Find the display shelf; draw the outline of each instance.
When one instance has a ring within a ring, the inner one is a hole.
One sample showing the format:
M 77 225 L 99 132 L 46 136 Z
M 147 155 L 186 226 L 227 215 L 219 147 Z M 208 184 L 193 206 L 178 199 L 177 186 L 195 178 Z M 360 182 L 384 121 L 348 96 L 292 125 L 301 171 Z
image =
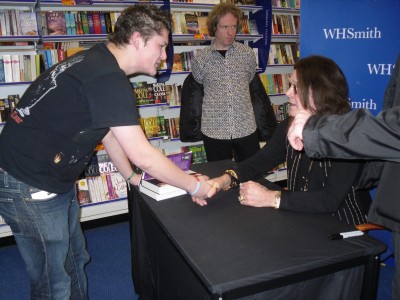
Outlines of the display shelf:
M 25 10 L 29 10 L 34 8 L 36 4 L 36 0 L 27 0 L 17 1 L 19 0 L 12 1 L 8 1 L 0 0 L 0 5 L 2 10 L 5 9 L 14 9 Z
M 85 34 L 81 35 L 46 35 L 42 36 L 42 41 L 45 42 L 56 42 L 77 41 L 106 41 L 107 39 L 107 34 Z
M 100 11 L 98 10 L 105 11 L 112 11 L 117 9 L 115 8 L 122 8 L 128 6 L 134 5 L 140 3 L 137 1 L 93 1 L 93 5 L 63 5 L 61 0 L 45 0 L 43 1 L 39 1 L 39 11 L 49 11 L 47 10 L 56 11 Z M 164 3 L 160 1 L 155 1 L 150 3 L 159 6 Z M 139 2 L 142 3 L 144 2 Z

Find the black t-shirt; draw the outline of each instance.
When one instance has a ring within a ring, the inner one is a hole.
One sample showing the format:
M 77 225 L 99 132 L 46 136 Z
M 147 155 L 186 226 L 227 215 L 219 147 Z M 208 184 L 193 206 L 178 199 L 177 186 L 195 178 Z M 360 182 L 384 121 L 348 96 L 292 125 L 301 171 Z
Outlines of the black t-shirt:
M 19 102 L 16 109 L 7 122 L 0 136 L 0 167 L 18 179 L 32 186 L 54 193 L 65 193 L 73 187 L 76 179 L 86 166 L 96 146 L 108 132 L 110 127 L 134 125 L 139 125 L 135 99 L 131 85 L 126 75 L 120 68 L 115 58 L 104 44 L 99 44 L 86 51 L 79 53 L 45 71 L 26 91 Z

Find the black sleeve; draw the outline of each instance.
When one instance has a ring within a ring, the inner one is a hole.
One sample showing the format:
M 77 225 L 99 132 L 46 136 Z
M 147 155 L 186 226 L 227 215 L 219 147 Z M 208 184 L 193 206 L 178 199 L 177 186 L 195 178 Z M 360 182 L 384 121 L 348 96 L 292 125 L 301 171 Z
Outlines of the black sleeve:
M 305 149 L 308 156 L 313 157 L 332 157 L 348 159 L 379 159 L 400 162 L 400 107 L 394 107 L 394 108 L 383 111 L 376 117 L 372 116 L 369 111 L 362 109 L 355 110 L 341 116 L 314 116 L 309 119 L 303 131 L 303 140 Z
M 202 108 L 204 92 L 203 86 L 195 80 L 192 74 L 189 74 L 185 79 L 182 86 L 181 95 L 181 104 L 179 126 L 180 124 L 180 140 L 183 142 L 194 142 L 202 140 L 201 126 Z
M 280 164 L 286 161 L 286 146 L 287 124 L 287 119 L 279 124 L 277 128 L 270 139 L 268 140 L 267 144 L 254 155 L 237 165 L 236 169 L 240 182 L 244 182 L 250 180 L 255 180 L 264 175 L 269 171 Z
M 255 75 L 249 85 L 250 93 L 257 126 L 258 131 L 260 140 L 264 141 L 268 141 L 272 135 L 277 126 L 276 117 L 269 97 L 265 90 L 265 89 L 258 74 Z

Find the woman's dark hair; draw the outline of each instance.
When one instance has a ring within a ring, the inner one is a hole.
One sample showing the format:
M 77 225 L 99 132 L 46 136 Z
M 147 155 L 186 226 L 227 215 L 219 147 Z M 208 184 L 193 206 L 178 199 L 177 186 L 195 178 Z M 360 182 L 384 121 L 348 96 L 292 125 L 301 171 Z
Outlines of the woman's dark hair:
M 316 115 L 331 114 L 343 114 L 350 111 L 349 92 L 348 84 L 344 74 L 338 65 L 332 60 L 326 57 L 314 55 L 304 58 L 297 62 L 294 67 L 297 77 L 298 92 L 300 95 L 300 100 L 304 108 L 313 111 Z M 310 93 L 312 94 L 316 111 L 313 110 L 309 103 Z
M 215 5 L 211 12 L 209 14 L 207 20 L 207 26 L 209 33 L 210 37 L 214 37 L 215 35 L 220 18 L 224 16 L 228 13 L 231 13 L 237 20 L 237 27 L 239 30 L 241 22 L 242 14 L 241 10 L 234 4 L 232 3 L 221 3 L 216 5 Z
M 142 36 L 145 42 L 146 42 L 155 34 L 161 35 L 163 30 L 166 29 L 169 33 L 171 29 L 171 17 L 169 12 L 159 9 L 157 6 L 144 4 L 139 4 L 137 5 L 131 6 L 122 11 L 115 24 L 114 28 L 114 32 L 109 34 L 108 37 L 109 41 L 118 46 L 122 46 L 128 44 L 131 37 L 134 32 L 139 32 Z

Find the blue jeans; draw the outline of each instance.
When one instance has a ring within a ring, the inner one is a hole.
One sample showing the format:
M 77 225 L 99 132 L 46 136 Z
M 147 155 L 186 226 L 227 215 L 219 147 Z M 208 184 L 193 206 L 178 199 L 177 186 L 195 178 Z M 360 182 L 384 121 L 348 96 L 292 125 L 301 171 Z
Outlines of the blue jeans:
M 46 199 L 34 200 L 31 195 L 39 190 L 16 179 L 5 172 L 0 171 L 0 214 L 11 228 L 20 252 L 26 264 L 30 279 L 31 293 L 31 299 L 45 300 L 49 299 L 66 300 L 72 299 L 77 300 L 87 299 L 87 279 L 84 267 L 90 258 L 86 250 L 85 240 L 80 225 L 79 218 L 80 208 L 76 196 L 75 188 L 65 194 L 58 194 Z

